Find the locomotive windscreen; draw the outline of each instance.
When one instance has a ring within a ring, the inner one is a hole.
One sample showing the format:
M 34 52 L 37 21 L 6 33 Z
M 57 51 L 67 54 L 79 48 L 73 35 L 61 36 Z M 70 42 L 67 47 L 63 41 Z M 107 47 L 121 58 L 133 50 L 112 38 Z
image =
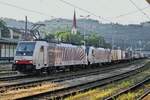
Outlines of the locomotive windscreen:
M 18 44 L 16 51 L 16 56 L 32 56 L 33 54 L 33 52 L 35 47 L 35 43 L 37 42 L 22 42 Z

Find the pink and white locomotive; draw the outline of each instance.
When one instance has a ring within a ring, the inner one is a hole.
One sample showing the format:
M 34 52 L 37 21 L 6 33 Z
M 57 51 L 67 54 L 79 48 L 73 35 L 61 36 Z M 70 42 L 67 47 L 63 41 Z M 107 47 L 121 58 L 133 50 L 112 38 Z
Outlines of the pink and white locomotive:
M 86 65 L 88 64 L 87 60 L 87 56 L 85 50 L 86 48 L 83 46 L 77 46 L 69 44 L 63 44 L 49 43 L 45 41 L 21 41 L 23 42 L 19 42 L 16 50 L 16 54 L 14 58 L 13 70 L 17 70 L 21 72 L 31 72 L 36 70 L 45 71 L 49 71 L 53 70 L 58 69 L 74 66 L 81 65 Z
M 71 69 L 75 67 L 81 67 L 84 65 L 88 65 L 105 63 L 109 63 L 112 62 L 127 59 L 125 60 L 133 58 L 125 55 L 128 55 L 126 54 L 127 52 L 120 50 L 113 50 L 101 48 L 90 47 L 71 45 L 73 44 L 65 44 L 61 43 L 59 44 L 53 43 L 49 43 L 45 41 L 22 41 L 20 42 L 19 42 L 17 47 L 15 57 L 14 56 L 13 70 L 15 70 L 25 73 L 23 72 L 27 72 L 29 73 L 38 71 L 43 72 L 50 72 L 59 69 Z

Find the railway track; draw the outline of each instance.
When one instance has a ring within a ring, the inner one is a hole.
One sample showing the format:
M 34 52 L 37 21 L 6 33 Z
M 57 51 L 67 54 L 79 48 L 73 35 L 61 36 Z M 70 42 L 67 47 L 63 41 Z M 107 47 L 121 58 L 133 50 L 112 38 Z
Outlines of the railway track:
M 70 80 L 72 80 L 78 78 L 85 77 L 93 75 L 96 75 L 101 73 L 102 76 L 104 72 L 105 74 L 107 71 L 107 73 L 117 69 L 118 68 L 113 67 L 112 70 L 110 66 L 110 68 L 106 68 L 105 70 L 97 71 L 89 71 L 89 73 L 85 72 L 76 73 L 76 72 L 73 74 L 72 75 L 68 73 L 69 74 L 65 75 L 60 74 L 60 76 L 54 77 L 44 77 L 38 78 L 40 77 L 33 79 L 35 78 L 27 78 L 27 80 L 22 79 L 25 81 L 18 81 L 18 80 L 15 82 L 9 81 L 9 83 L 5 84 L 0 84 L 0 90 L 1 94 L 5 93 L 7 91 L 11 90 L 15 90 L 23 88 L 33 87 L 31 86 L 35 87 L 39 85 L 41 85 L 45 82 L 51 82 L 49 83 L 53 82 L 51 83 L 55 82 L 56 83 L 65 81 Z M 134 67 L 139 65 L 135 64 L 134 65 L 134 66 L 129 64 L 125 64 L 124 66 L 128 66 L 127 65 L 133 68 Z M 119 69 L 120 67 L 120 69 L 124 67 L 123 66 L 119 66 L 118 71 L 120 71 Z M 139 66 L 142 66 L 143 62 L 139 64 L 141 65 Z
M 146 99 L 143 98 L 146 98 L 150 94 L 150 89 L 145 92 L 144 94 L 138 98 L 138 100 L 146 100 Z M 148 100 L 148 99 L 147 100 Z
M 30 75 L 20 74 L 18 73 L 14 75 L 8 75 L 0 76 L 0 81 L 7 81 L 20 79 L 30 77 Z
M 20 98 L 21 99 L 33 99 L 35 97 L 42 98 L 42 97 L 46 98 L 48 94 L 49 99 L 54 98 L 52 97 L 57 98 L 59 98 L 74 94 L 80 91 L 81 93 L 81 91 L 85 91 L 89 89 L 94 88 L 98 86 L 107 84 L 113 81 L 119 80 L 125 78 L 129 76 L 137 73 L 142 70 L 143 70 L 143 65 L 139 65 L 138 68 L 133 68 L 132 70 L 130 69 L 124 69 L 124 71 L 120 69 L 119 71 L 119 69 L 115 71 L 113 71 L 110 73 L 101 74 L 94 76 L 86 76 L 86 80 L 86 82 L 82 80 L 85 78 L 85 77 L 79 78 L 77 80 L 77 78 L 69 80 L 58 81 L 56 82 L 64 86 L 63 87 L 63 88 L 58 89 L 50 91 L 45 92 L 43 93 L 31 95 Z M 75 81 L 81 82 L 77 84 L 77 83 L 75 84 Z M 66 83 L 71 83 L 68 85 L 66 85 Z M 132 71 L 129 71 L 130 70 Z
M 138 62 L 139 65 L 139 61 L 140 61 L 142 64 L 144 60 L 139 60 L 138 61 L 134 61 L 129 63 L 124 63 L 113 65 L 103 65 L 102 68 L 96 68 L 88 69 L 84 69 L 84 73 L 96 73 L 101 71 L 102 72 L 115 69 L 125 67 L 123 66 L 128 66 L 132 64 L 136 64 Z M 14 75 L 4 75 L 0 76 L 0 81 L 10 81 L 19 79 L 23 79 L 33 77 L 34 79 L 35 75 L 31 75 L 19 74 L 18 73 Z M 63 72 L 59 72 L 61 73 L 54 74 L 50 74 L 50 76 L 56 76 L 57 75 L 58 76 L 63 74 Z M 83 73 L 79 71 L 74 71 L 76 72 L 65 72 L 65 74 L 68 73 L 66 74 L 70 73 L 68 74 L 73 73 L 82 73 L 83 75 Z M 41 77 L 41 76 L 36 75 L 36 77 L 42 78 Z
M 0 77 L 2 77 L 14 75 L 18 74 L 18 72 L 16 71 L 0 71 Z
M 54 99 L 61 99 L 71 95 L 75 95 L 77 93 L 87 91 L 94 88 L 108 84 L 115 81 L 121 80 L 137 73 L 135 70 L 135 72 L 131 71 L 131 72 L 118 75 L 107 78 L 106 78 L 92 82 L 87 82 L 89 83 L 82 84 L 75 86 L 73 86 L 61 89 L 55 91 L 51 91 L 49 92 L 36 95 L 23 98 L 20 99 L 28 99 L 32 100 L 30 99 L 36 99 L 34 100 L 39 99 L 45 100 L 50 99 L 56 98 Z
M 78 78 L 90 75 L 97 75 L 97 74 L 109 72 L 115 70 L 115 69 L 123 68 L 123 66 L 119 66 L 119 68 L 117 66 L 117 68 L 115 67 L 105 68 L 102 70 L 98 70 L 96 69 L 92 71 L 80 72 L 70 73 L 62 75 L 62 73 L 60 73 L 60 74 L 56 76 L 56 74 L 50 77 L 49 76 L 45 77 L 32 77 L 31 75 L 30 79 L 27 75 L 26 77 L 28 78 L 25 78 L 23 74 L 23 76 L 13 77 L 17 79 L 18 80 L 13 80 L 12 82 L 12 78 L 11 76 L 11 80 L 5 82 L 0 84 L 0 92 L 5 86 L 5 90 L 7 88 L 11 88 L 11 90 L 13 86 L 15 90 L 16 88 L 20 87 L 18 88 L 24 87 L 24 85 L 36 83 L 38 84 L 44 81 L 48 81 L 59 82 L 64 80 L 75 79 L 73 78 Z M 131 66 L 133 67 L 135 66 L 131 65 L 130 64 L 130 68 Z M 126 65 L 127 64 L 123 65 L 126 66 Z M 20 78 L 22 79 L 19 79 Z
M 116 69 L 123 68 L 126 66 L 132 66 L 133 64 L 135 65 L 138 63 L 129 63 L 125 64 L 121 64 L 114 66 L 103 68 L 91 70 L 80 71 L 71 73 L 69 72 L 62 75 L 62 73 L 57 73 L 51 76 L 43 76 L 45 77 L 41 76 L 43 77 L 38 76 L 38 77 L 27 75 L 22 74 L 22 75 L 11 76 L 5 77 L 0 77 L 0 81 L 4 82 L 0 84 L 0 89 L 4 87 L 7 88 L 15 86 L 20 86 L 24 84 L 24 85 L 29 84 L 35 83 L 38 82 L 47 81 L 51 81 L 53 80 L 54 82 L 59 80 L 59 82 L 61 78 L 69 77 L 71 78 L 65 78 L 68 79 L 83 77 L 89 75 L 94 75 L 102 73 L 109 72 Z M 143 62 L 139 63 L 141 64 L 145 63 Z
M 138 88 L 143 87 L 144 89 L 144 85 L 146 85 L 149 81 L 150 83 L 150 77 L 149 77 L 144 80 L 128 88 L 121 91 L 120 92 L 113 95 L 105 99 L 106 100 L 113 100 L 117 98 L 121 95 L 126 93 L 131 92 Z M 144 96 L 148 94 L 150 91 L 149 89 L 145 89 L 145 91 L 144 95 L 138 98 L 135 99 L 140 100 L 144 97 Z

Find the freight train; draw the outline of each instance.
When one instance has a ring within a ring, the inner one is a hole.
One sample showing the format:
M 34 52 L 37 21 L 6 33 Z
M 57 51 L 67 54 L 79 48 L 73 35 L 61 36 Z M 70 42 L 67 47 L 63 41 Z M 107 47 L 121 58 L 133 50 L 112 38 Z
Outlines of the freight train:
M 141 54 L 137 54 L 137 53 L 133 55 L 134 54 L 130 51 L 114 50 L 102 48 L 98 48 L 90 46 L 79 46 L 70 44 L 58 43 L 51 43 L 44 41 L 39 41 L 41 40 L 37 41 L 21 41 L 18 43 L 14 59 L 14 63 L 13 64 L 12 69 L 16 71 L 16 70 L 23 73 L 42 72 L 46 72 L 51 73 L 49 72 L 55 71 L 61 69 L 72 69 L 76 67 L 80 67 L 92 65 L 97 64 L 111 63 L 121 61 L 129 60 L 134 59 L 135 56 L 137 59 L 142 57 Z

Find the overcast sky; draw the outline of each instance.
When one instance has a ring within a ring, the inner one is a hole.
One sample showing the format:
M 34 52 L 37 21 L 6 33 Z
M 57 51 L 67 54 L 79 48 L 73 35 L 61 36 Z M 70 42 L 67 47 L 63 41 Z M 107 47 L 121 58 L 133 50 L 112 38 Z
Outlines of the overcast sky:
M 74 7 L 71 6 L 64 3 L 59 0 L 0 0 L 0 17 L 15 18 L 13 19 L 23 20 L 25 15 L 27 15 L 29 20 L 33 22 L 48 20 L 52 18 L 51 16 L 53 16 L 55 18 L 65 18 L 72 19 L 73 15 Z M 128 13 L 133 11 L 133 12 L 137 10 L 135 6 L 130 2 L 130 0 L 63 0 L 69 2 L 72 4 L 89 11 L 90 12 L 96 15 L 96 16 L 94 16 L 90 14 L 90 18 L 98 20 L 101 22 L 117 22 L 123 24 L 133 24 L 148 21 L 150 21 L 143 13 L 139 12 L 138 12 L 121 17 L 115 17 L 117 16 Z M 147 7 L 148 8 L 143 10 L 149 17 L 150 15 L 150 5 L 144 0 L 133 0 L 131 1 L 135 2 L 138 7 L 142 9 L 143 8 Z M 77 18 L 80 18 L 80 15 L 85 16 L 89 15 L 89 13 L 83 11 L 77 8 L 75 8 L 77 16 Z M 30 10 L 40 12 L 43 14 L 27 11 L 25 11 L 28 10 Z M 105 19 L 100 19 L 98 16 L 101 16 L 109 21 L 103 20 Z M 25 10 L 24 10 L 16 7 L 21 7 L 22 8 L 27 9 Z M 12 4 L 10 5 L 8 7 L 8 4 Z M 13 7 L 11 6 L 17 6 L 15 7 Z

